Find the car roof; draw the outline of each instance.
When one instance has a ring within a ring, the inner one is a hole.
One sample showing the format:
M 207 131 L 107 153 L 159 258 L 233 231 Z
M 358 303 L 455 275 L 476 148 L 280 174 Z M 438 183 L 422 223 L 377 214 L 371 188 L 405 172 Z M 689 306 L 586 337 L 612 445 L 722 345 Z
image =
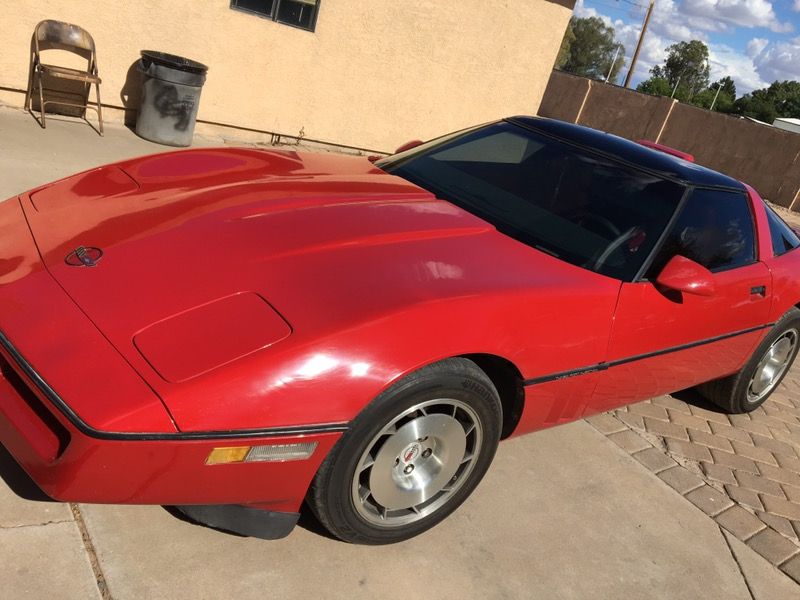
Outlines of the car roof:
M 686 184 L 698 186 L 719 187 L 740 190 L 746 190 L 744 184 L 733 178 L 710 169 L 644 146 L 617 136 L 584 126 L 548 118 L 525 116 L 516 116 L 505 119 L 512 123 L 594 150 L 648 170 L 657 172 L 666 178 L 674 179 Z

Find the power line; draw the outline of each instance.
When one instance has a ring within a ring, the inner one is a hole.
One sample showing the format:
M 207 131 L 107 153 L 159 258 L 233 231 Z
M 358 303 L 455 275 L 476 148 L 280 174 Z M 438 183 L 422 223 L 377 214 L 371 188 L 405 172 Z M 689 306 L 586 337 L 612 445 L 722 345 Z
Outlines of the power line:
M 600 0 L 592 0 L 592 6 L 601 6 L 607 8 L 612 8 L 618 10 L 624 10 L 623 7 L 619 4 L 619 0 L 608 0 L 604 1 Z M 633 2 L 629 2 L 630 5 L 639 7 L 641 9 L 646 9 L 647 7 L 643 5 L 637 4 Z M 634 11 L 638 13 L 642 11 Z

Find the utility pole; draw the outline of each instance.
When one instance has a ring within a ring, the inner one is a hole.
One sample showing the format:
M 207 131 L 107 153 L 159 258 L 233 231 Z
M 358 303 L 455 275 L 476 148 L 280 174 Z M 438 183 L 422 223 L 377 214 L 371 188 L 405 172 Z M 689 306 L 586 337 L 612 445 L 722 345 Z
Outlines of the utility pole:
M 643 41 L 654 6 L 655 0 L 650 0 L 650 2 L 644 19 L 641 32 L 638 40 L 636 49 L 632 59 L 631 64 L 624 83 L 624 87 L 629 87 L 631 82 L 634 71 L 639 55 Z

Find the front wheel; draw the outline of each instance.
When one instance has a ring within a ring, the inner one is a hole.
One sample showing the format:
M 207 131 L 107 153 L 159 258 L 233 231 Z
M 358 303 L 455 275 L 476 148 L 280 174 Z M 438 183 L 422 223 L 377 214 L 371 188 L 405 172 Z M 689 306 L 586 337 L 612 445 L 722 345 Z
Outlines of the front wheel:
M 368 544 L 386 544 L 408 539 L 434 526 L 455 510 L 477 486 L 491 463 L 499 441 L 502 417 L 499 398 L 493 383 L 471 360 L 457 358 L 430 365 L 411 375 L 380 396 L 359 415 L 322 464 L 309 493 L 309 504 L 321 523 L 335 536 L 345 541 Z
M 758 347 L 744 367 L 738 372 L 728 377 L 707 383 L 700 387 L 700 391 L 704 396 L 727 412 L 732 414 L 750 412 L 765 402 L 772 392 L 776 389 L 791 367 L 800 347 L 800 310 L 793 308 L 780 319 Z

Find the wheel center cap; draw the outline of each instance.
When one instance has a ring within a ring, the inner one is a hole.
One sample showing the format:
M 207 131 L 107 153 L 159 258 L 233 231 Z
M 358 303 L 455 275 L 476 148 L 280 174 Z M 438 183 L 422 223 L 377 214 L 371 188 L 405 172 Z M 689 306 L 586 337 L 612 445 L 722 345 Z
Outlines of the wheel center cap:
M 406 447 L 403 452 L 401 456 L 404 465 L 410 463 L 419 456 L 420 452 L 420 444 L 416 442 Z

